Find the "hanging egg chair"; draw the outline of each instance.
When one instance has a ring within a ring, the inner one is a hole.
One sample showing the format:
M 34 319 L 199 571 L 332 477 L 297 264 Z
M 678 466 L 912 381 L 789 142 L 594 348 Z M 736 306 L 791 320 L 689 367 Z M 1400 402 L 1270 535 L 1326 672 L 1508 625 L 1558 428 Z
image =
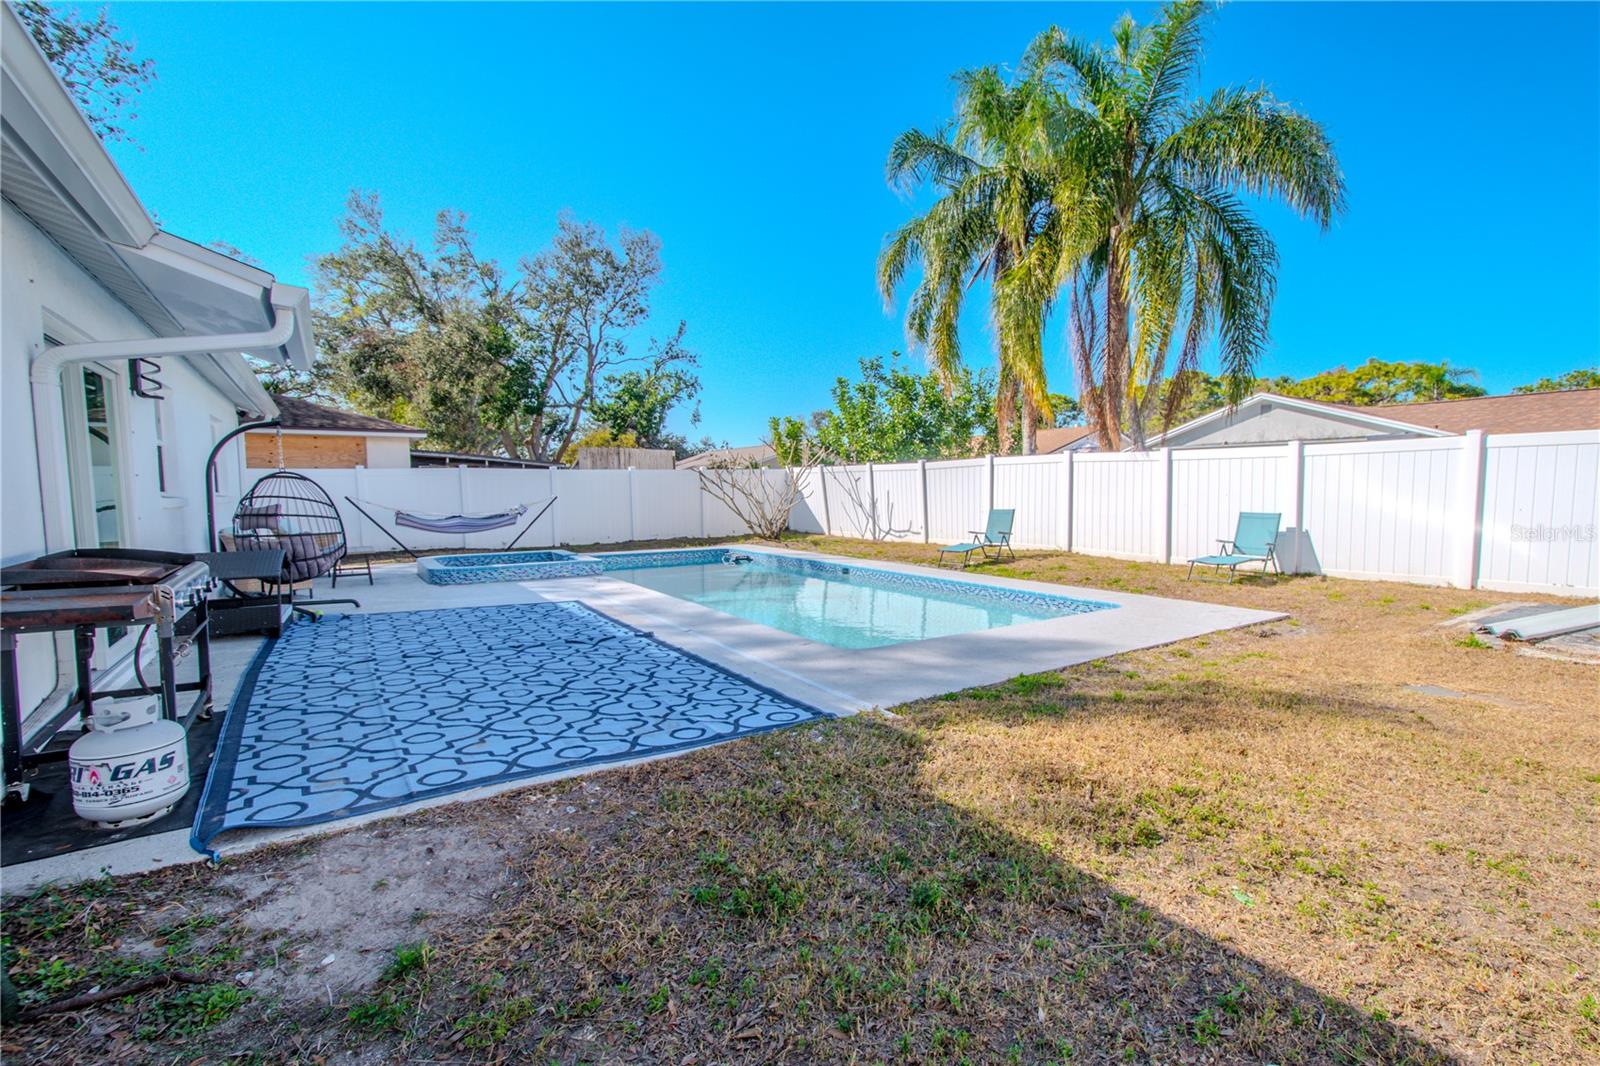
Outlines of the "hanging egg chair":
M 234 512 L 230 536 L 224 538 L 224 550 L 282 549 L 285 553 L 284 584 L 295 585 L 333 572 L 347 552 L 347 539 L 342 519 L 334 502 L 322 487 L 301 473 L 279 469 L 258 479 L 241 499 Z

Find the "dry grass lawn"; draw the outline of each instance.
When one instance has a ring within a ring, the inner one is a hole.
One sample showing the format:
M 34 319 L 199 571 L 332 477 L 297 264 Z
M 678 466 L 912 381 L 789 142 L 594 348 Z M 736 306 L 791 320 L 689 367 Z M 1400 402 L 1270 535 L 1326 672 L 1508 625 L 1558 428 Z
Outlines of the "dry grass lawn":
M 7 908 L 4 933 L 14 978 L 31 1004 L 173 967 L 205 979 L 10 1028 L 4 1043 L 10 1061 L 241 1061 L 814 1062 L 1600 1062 L 1600 669 L 1482 647 L 1441 622 L 1508 596 L 1318 578 L 1185 584 L 1182 569 L 1040 552 L 986 571 L 1013 576 L 1286 611 L 1289 619 L 850 719 L 746 740 L 657 763 L 544 786 L 245 858 L 216 872 L 193 868 L 44 894 Z M 332 864 L 362 888 L 347 905 L 394 931 L 352 988 L 303 980 L 335 946 L 251 919 L 258 883 L 275 879 L 287 893 Z M 492 856 L 480 897 L 443 915 L 409 908 L 407 851 L 449 838 Z M 833 553 L 931 562 L 929 548 L 811 538 L 797 543 Z M 401 845 L 355 848 L 387 833 Z

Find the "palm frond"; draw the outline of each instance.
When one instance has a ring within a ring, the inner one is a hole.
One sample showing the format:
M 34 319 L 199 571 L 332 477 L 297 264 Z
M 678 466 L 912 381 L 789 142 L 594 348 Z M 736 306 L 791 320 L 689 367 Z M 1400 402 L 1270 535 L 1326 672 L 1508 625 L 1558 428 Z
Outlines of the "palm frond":
M 1227 186 L 1277 198 L 1326 229 L 1345 206 L 1345 185 L 1331 141 L 1320 124 L 1284 105 L 1263 89 L 1223 89 L 1192 105 L 1179 126 L 1157 149 L 1160 158 L 1189 181 Z
M 1151 27 L 1132 59 L 1131 66 L 1136 77 L 1138 102 L 1135 109 L 1140 126 L 1152 130 L 1161 128 L 1171 113 L 1178 107 L 1185 91 L 1196 75 L 1203 44 L 1205 7 L 1199 0 L 1176 0 L 1163 8 L 1160 19 Z

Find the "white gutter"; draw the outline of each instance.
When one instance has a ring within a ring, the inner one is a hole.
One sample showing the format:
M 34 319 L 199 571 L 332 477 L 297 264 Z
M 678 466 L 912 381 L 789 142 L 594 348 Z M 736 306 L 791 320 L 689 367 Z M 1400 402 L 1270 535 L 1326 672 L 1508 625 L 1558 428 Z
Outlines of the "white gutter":
M 296 319 L 293 309 L 276 305 L 274 325 L 265 332 L 149 338 L 89 342 L 49 347 L 37 345 L 29 368 L 37 454 L 42 485 L 67 485 L 67 471 L 63 470 L 60 442 L 65 440 L 62 370 L 69 365 L 105 360 L 146 359 L 206 354 L 221 351 L 265 352 L 278 350 L 294 335 Z M 62 508 L 47 508 L 44 517 L 47 550 L 54 551 L 71 549 L 76 542 L 70 523 L 70 500 L 65 514 Z
M 61 385 L 60 372 L 66 364 L 111 359 L 156 359 L 165 357 L 204 354 L 216 351 L 260 352 L 278 350 L 289 340 L 296 328 L 293 309 L 278 307 L 274 326 L 267 330 L 253 333 L 147 338 L 79 343 L 42 349 L 35 357 L 30 368 L 30 380 L 35 385 Z
M 276 305 L 274 326 L 256 333 L 148 338 L 89 342 L 48 347 L 36 344 L 30 367 L 30 376 L 39 478 L 43 487 L 68 485 L 68 472 L 63 469 L 61 442 L 65 440 L 63 370 L 70 365 L 96 361 L 198 355 L 220 351 L 277 351 L 293 336 L 296 323 L 294 310 Z M 64 507 L 45 507 L 43 517 L 47 552 L 66 550 L 77 546 L 71 518 L 71 496 L 67 496 Z M 56 685 L 46 703 L 76 683 L 72 652 L 58 639 L 56 653 L 58 676 Z M 41 499 L 50 500 L 54 494 L 46 490 Z

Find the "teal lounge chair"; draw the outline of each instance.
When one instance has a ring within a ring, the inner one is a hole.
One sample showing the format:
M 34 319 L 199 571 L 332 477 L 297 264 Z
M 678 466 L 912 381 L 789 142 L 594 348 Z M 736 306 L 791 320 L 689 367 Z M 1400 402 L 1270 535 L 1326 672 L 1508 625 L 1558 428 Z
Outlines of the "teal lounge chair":
M 1280 575 L 1281 570 L 1275 556 L 1275 546 L 1281 523 L 1281 515 L 1277 513 L 1241 512 L 1238 518 L 1235 536 L 1231 540 L 1219 538 L 1220 553 L 1190 559 L 1188 578 L 1192 578 L 1195 564 L 1213 565 L 1218 571 L 1225 566 L 1230 570 L 1230 582 L 1234 577 L 1238 566 L 1250 562 L 1261 562 L 1264 574 L 1269 566 Z
M 982 552 L 986 559 L 990 557 L 989 553 L 993 549 L 995 559 L 1003 557 L 1003 553 L 1009 553 L 1014 560 L 1015 556 L 1010 544 L 1015 509 L 992 509 L 988 517 L 987 526 L 984 531 L 970 531 L 977 540 L 967 543 L 944 546 L 939 551 L 939 562 L 942 566 L 945 553 L 956 554 L 961 558 L 963 568 L 965 568 L 971 553 L 975 551 Z

